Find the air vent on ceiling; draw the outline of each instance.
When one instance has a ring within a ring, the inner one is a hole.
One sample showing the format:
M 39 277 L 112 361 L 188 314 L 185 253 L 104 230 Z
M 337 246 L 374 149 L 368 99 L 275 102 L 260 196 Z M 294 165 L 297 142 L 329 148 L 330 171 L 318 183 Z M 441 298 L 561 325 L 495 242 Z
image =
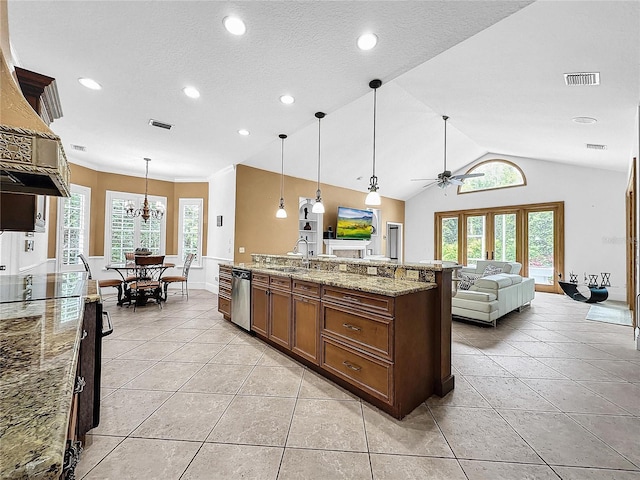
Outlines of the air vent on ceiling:
M 71 148 L 74 150 L 84 152 L 86 152 L 86 147 L 84 146 L 73 144 L 71 144 Z
M 586 144 L 586 148 L 590 149 L 599 150 L 606 150 L 607 148 L 607 146 L 602 144 Z
M 565 82 L 567 86 L 583 86 L 600 85 L 600 76 L 599 72 L 592 72 L 590 73 L 568 73 L 564 74 Z
M 171 129 L 173 125 L 168 123 L 162 122 L 152 119 L 149 120 L 149 125 L 165 129 L 169 130 Z

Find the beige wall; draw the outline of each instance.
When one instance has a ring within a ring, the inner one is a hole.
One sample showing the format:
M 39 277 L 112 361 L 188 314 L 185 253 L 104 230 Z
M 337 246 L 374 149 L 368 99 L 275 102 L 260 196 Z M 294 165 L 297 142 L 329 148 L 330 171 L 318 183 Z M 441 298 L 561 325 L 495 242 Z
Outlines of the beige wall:
M 89 240 L 89 256 L 104 256 L 105 203 L 107 190 L 144 194 L 145 184 L 145 178 L 101 172 L 70 163 L 71 173 L 71 183 L 91 188 L 91 214 Z M 203 256 L 207 254 L 208 196 L 208 182 L 200 182 L 176 183 L 171 182 L 149 179 L 148 194 L 152 195 L 163 196 L 167 198 L 166 223 L 166 255 L 178 255 L 178 238 L 179 198 L 203 198 Z M 56 255 L 57 199 L 51 196 L 49 218 L 49 239 L 48 256 L 53 259 Z
M 298 197 L 314 198 L 317 186 L 315 182 L 293 177 L 285 176 L 284 183 L 284 196 L 288 219 L 275 219 L 280 196 L 280 178 L 279 174 L 238 164 L 236 172 L 236 213 L 234 262 L 251 262 L 251 253 L 283 254 L 292 249 L 298 237 Z M 365 192 L 321 184 L 322 195 L 325 208 L 323 232 L 330 224 L 335 231 L 338 206 L 364 208 Z M 387 231 L 384 227 L 388 221 L 404 223 L 405 202 L 383 197 L 380 208 L 381 212 L 380 226 L 382 231 Z M 382 238 L 382 252 L 386 251 L 386 239 Z M 245 247 L 245 254 L 238 253 L 239 247 Z

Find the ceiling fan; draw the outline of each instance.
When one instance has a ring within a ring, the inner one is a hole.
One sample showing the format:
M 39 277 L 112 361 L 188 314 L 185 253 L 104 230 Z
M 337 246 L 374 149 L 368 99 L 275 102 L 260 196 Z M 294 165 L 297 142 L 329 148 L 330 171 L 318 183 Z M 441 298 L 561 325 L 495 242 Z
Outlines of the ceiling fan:
M 485 174 L 483 173 L 464 174 L 458 175 L 452 175 L 451 171 L 447 170 L 446 165 L 446 143 L 447 135 L 446 133 L 448 116 L 442 116 L 444 123 L 444 168 L 442 173 L 438 174 L 437 178 L 429 179 L 411 179 L 411 181 L 431 181 L 436 183 L 440 189 L 445 189 L 450 185 L 462 185 L 464 179 L 482 176 Z M 432 185 L 433 183 L 425 185 L 425 187 Z

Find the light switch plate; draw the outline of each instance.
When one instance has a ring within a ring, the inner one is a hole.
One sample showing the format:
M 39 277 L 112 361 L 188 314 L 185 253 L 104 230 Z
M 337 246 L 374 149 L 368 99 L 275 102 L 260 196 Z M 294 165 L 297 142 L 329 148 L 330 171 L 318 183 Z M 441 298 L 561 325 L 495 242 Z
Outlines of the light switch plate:
M 419 272 L 415 270 L 407 270 L 406 275 L 408 279 L 412 279 L 417 280 L 419 277 Z
M 339 267 L 339 271 L 346 272 L 347 270 L 347 265 L 345 264 L 340 264 Z
M 245 253 L 245 248 L 243 247 L 239 247 L 239 253 Z
M 377 275 L 377 267 L 367 267 L 367 274 L 370 275 Z

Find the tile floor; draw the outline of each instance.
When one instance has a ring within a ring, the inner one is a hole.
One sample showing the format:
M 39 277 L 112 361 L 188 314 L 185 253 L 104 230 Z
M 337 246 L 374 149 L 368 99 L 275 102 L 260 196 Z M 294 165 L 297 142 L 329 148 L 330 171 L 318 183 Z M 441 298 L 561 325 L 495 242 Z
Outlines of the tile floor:
M 640 480 L 640 352 L 633 350 L 632 328 L 584 320 L 589 307 L 559 295 L 538 294 L 530 309 L 503 317 L 496 329 L 458 322 L 453 323 L 453 362 L 457 388 L 444 398 L 433 397 L 401 421 L 397 421 L 223 320 L 217 311 L 215 294 L 192 290 L 189 301 L 173 295 L 162 310 L 152 305 L 134 311 L 109 305 L 115 325 L 114 334 L 104 340 L 101 425 L 94 429 L 76 472 L 78 479 L 225 479 L 302 479 L 306 480 L 361 479 L 492 479 Z

